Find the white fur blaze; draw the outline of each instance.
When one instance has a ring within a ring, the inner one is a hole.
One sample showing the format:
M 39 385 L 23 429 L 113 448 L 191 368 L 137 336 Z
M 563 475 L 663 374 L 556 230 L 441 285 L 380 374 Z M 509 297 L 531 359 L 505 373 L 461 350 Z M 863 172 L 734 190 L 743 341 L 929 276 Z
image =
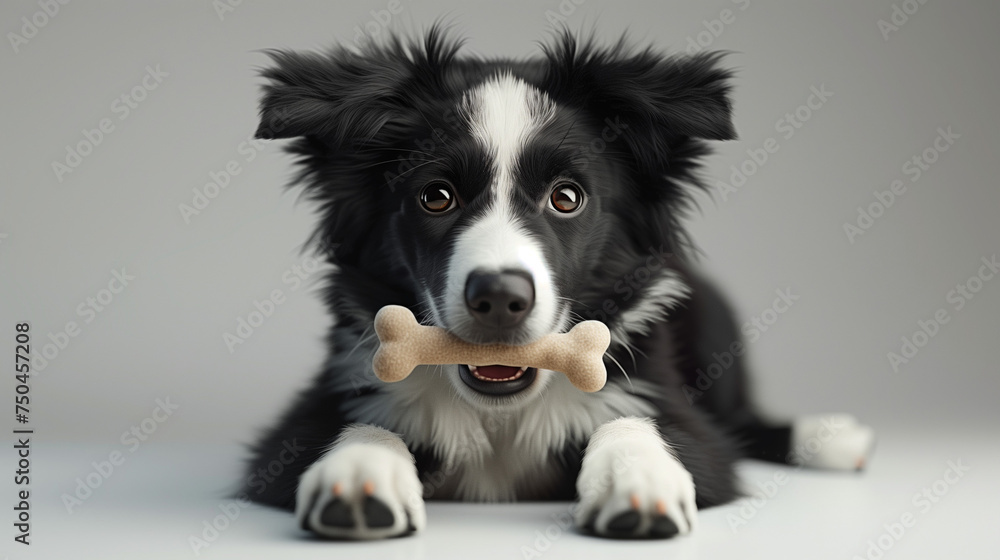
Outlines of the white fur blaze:
M 535 291 L 534 307 L 525 324 L 526 338 L 532 340 L 550 332 L 557 326 L 558 306 L 551 273 L 546 263 L 541 245 L 528 234 L 511 211 L 511 203 L 516 191 L 514 174 L 518 159 L 526 144 L 554 115 L 555 106 L 541 91 L 508 74 L 501 74 L 470 90 L 463 101 L 462 112 L 472 135 L 487 153 L 493 167 L 493 181 L 488 192 L 479 195 L 491 197 L 489 207 L 479 219 L 458 236 L 447 270 L 447 285 L 442 314 L 449 328 L 460 335 L 464 325 L 472 322 L 464 303 L 464 289 L 469 273 L 478 269 L 493 271 L 516 268 L 531 273 Z

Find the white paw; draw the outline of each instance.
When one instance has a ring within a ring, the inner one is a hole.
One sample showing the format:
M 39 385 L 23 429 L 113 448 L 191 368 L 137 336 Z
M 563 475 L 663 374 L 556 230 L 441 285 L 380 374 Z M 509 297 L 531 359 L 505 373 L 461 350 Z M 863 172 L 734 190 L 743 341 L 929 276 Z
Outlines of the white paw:
M 694 485 L 691 475 L 667 449 L 651 421 L 632 418 L 626 418 L 610 422 L 601 427 L 592 438 L 585 455 L 577 484 L 580 501 L 576 514 L 577 526 L 600 536 L 626 538 L 666 538 L 688 533 L 695 527 L 697 516 Z
M 860 470 L 867 464 L 874 446 L 875 437 L 872 428 L 860 423 L 850 414 L 827 414 L 801 417 L 793 421 L 790 462 L 806 467 L 842 470 Z
M 300 478 L 296 500 L 296 517 L 301 527 L 327 537 L 351 539 L 373 539 L 391 537 L 422 530 L 426 523 L 425 507 L 421 494 L 422 489 L 415 466 L 409 458 L 400 453 L 377 444 L 350 443 L 339 446 L 312 465 Z

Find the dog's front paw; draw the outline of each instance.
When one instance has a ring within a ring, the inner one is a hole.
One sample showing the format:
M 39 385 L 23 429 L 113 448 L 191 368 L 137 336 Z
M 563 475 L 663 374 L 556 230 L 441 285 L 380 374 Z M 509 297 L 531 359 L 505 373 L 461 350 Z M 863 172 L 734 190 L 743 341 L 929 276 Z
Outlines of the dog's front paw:
M 606 537 L 629 538 L 669 538 L 679 534 L 687 534 L 694 528 L 697 514 L 694 483 L 690 474 L 679 461 L 665 449 L 661 441 L 646 437 L 625 436 L 615 441 L 609 441 L 594 449 L 588 449 L 577 483 L 580 500 L 576 514 L 576 522 L 581 529 Z
M 350 539 L 372 539 L 392 537 L 422 530 L 426 522 L 425 506 L 421 494 L 422 489 L 415 466 L 408 457 L 378 444 L 353 443 L 336 448 L 311 466 L 300 478 L 296 500 L 296 517 L 301 527 L 327 537 Z

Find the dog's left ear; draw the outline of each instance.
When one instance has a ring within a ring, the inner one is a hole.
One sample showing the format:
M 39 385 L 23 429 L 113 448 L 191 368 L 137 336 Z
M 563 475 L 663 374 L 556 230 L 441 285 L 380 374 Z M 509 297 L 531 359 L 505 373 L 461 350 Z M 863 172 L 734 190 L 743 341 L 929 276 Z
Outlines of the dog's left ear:
M 648 49 L 637 52 L 630 51 L 622 41 L 611 47 L 596 47 L 592 40 L 580 45 L 569 32 L 561 34 L 555 46 L 545 48 L 546 68 L 543 86 L 555 101 L 582 108 L 613 123 L 620 122 L 626 127 L 623 136 L 641 165 L 652 173 L 668 165 L 671 153 L 678 150 L 688 139 L 727 140 L 736 139 L 729 96 L 731 72 L 719 65 L 722 53 L 706 53 L 689 56 L 665 56 Z

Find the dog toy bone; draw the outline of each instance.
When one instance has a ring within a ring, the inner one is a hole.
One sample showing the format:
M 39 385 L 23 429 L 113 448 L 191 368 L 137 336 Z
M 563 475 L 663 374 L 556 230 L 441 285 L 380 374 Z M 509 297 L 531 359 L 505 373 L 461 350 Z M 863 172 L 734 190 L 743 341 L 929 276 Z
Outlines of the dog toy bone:
M 465 364 L 475 366 L 498 365 L 517 367 L 535 367 L 564 373 L 575 387 L 586 392 L 596 392 L 605 385 L 607 374 L 602 357 L 610 343 L 610 334 L 606 325 L 598 321 L 590 320 L 579 323 L 568 332 L 549 334 L 528 345 L 475 344 L 467 342 L 439 327 L 420 325 L 408 308 L 390 304 L 379 310 L 374 321 L 374 327 L 381 344 L 373 359 L 373 369 L 379 379 L 386 382 L 395 382 L 406 379 L 417 365 Z

